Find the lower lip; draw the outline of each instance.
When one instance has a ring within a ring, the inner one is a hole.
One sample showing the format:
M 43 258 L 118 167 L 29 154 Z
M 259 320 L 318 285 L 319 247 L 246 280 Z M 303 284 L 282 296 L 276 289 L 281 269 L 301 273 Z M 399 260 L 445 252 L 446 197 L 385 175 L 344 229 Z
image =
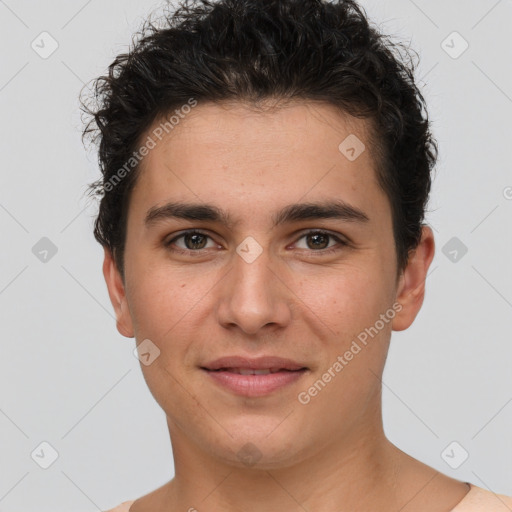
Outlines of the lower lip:
M 295 371 L 282 371 L 268 374 L 252 375 L 243 375 L 227 371 L 212 371 L 203 369 L 214 381 L 235 393 L 244 396 L 253 397 L 264 396 L 293 383 L 300 379 L 306 373 L 307 369 Z

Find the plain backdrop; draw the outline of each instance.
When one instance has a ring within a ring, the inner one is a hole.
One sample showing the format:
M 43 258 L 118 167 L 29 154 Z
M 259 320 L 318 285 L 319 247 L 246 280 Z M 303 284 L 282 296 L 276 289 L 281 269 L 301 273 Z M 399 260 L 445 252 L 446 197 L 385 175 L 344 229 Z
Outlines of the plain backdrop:
M 82 86 L 103 73 L 116 54 L 124 51 L 145 16 L 161 3 L 145 0 L 45 0 L 0 0 L 0 143 L 1 153 L 0 190 L 0 312 L 1 316 L 0 401 L 0 510 L 33 512 L 100 511 L 158 488 L 173 476 L 172 454 L 164 415 L 149 393 L 133 350 L 136 341 L 119 336 L 101 271 L 103 251 L 91 235 L 96 206 L 83 196 L 88 183 L 99 177 L 95 154 L 82 148 L 78 95 Z M 399 448 L 446 474 L 502 494 L 512 495 L 512 176 L 510 163 L 512 99 L 511 0 L 368 0 L 361 3 L 383 31 L 412 44 L 422 59 L 416 74 L 427 101 L 440 152 L 427 220 L 436 232 L 436 253 L 428 279 L 425 303 L 412 328 L 394 334 L 383 380 L 384 421 L 387 435 Z

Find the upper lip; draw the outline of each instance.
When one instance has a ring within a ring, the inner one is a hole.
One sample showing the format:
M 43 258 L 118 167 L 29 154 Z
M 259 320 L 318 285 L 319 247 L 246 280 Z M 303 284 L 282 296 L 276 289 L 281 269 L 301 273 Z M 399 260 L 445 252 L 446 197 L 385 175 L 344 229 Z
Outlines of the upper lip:
M 306 368 L 306 366 L 289 359 L 272 356 L 263 356 L 256 358 L 250 358 L 238 356 L 228 356 L 217 359 L 202 366 L 203 369 L 214 370 L 232 368 L 263 369 L 273 369 L 298 370 Z

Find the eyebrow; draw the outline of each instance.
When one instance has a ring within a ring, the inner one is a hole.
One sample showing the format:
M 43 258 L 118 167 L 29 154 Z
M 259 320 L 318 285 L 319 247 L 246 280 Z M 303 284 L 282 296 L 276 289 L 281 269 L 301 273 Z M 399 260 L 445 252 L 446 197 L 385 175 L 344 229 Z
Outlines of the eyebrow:
M 311 203 L 313 202 L 292 204 L 285 207 L 272 217 L 274 228 L 282 224 L 308 220 L 335 219 L 344 221 L 364 223 L 369 221 L 369 217 L 364 211 L 341 200 Z M 182 219 L 192 221 L 206 221 L 222 223 L 231 230 L 237 224 L 229 213 L 211 204 L 197 203 L 169 202 L 162 206 L 151 207 L 147 212 L 144 223 L 147 228 L 160 221 L 166 219 Z

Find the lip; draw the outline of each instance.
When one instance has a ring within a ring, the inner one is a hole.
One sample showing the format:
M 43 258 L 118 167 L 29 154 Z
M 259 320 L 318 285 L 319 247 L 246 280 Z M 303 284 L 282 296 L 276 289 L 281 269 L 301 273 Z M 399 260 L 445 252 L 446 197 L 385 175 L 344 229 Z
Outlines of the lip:
M 292 384 L 300 379 L 310 369 L 292 360 L 271 356 L 265 356 L 254 359 L 236 356 L 231 356 L 218 359 L 201 367 L 202 371 L 217 384 L 238 395 L 249 397 L 258 397 L 265 396 Z M 266 374 L 244 375 L 235 372 L 241 368 L 255 370 L 272 369 L 273 373 Z
M 209 370 L 216 370 L 230 368 L 264 369 L 270 368 L 271 369 L 298 370 L 304 368 L 308 368 L 303 364 L 299 363 L 290 359 L 282 358 L 274 356 L 263 356 L 256 358 L 249 358 L 241 356 L 227 356 L 215 360 L 200 367 Z

